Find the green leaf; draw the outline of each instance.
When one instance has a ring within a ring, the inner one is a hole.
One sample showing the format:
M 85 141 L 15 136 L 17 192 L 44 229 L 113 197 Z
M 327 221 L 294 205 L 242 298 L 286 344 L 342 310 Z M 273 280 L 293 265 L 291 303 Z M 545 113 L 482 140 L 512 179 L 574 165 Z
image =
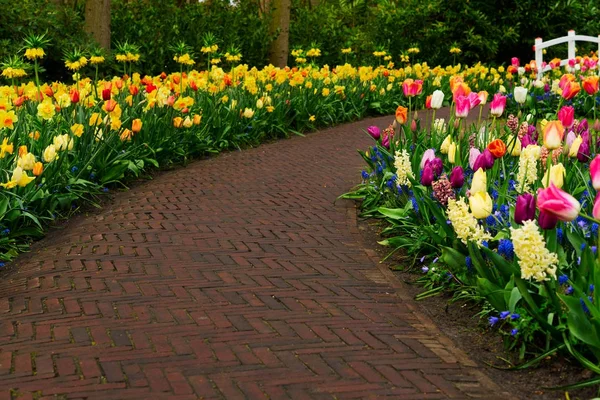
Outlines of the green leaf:
M 487 279 L 481 277 L 477 279 L 477 286 L 481 294 L 486 297 L 489 302 L 495 309 L 499 311 L 503 311 L 507 309 L 506 303 L 504 297 L 504 289 L 496 285 Z
M 510 297 L 508 303 L 508 309 L 511 313 L 515 313 L 516 306 L 518 303 L 522 298 L 522 296 L 518 288 L 519 287 L 513 287 L 510 293 Z

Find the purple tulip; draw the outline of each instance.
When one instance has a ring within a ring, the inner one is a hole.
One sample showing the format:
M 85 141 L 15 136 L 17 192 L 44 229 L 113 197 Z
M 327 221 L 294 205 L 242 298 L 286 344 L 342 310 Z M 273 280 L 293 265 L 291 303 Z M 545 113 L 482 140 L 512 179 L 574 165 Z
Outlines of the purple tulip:
M 431 186 L 434 179 L 434 174 L 433 169 L 431 165 L 431 162 L 427 162 L 422 172 L 421 180 L 421 184 L 424 186 Z
M 424 168 L 426 163 L 429 161 L 433 160 L 435 157 L 435 149 L 429 149 L 424 152 L 421 160 L 420 167 L 422 169 Z
M 588 131 L 589 129 L 589 124 L 587 120 L 588 119 L 583 119 L 577 124 L 576 129 L 577 133 L 581 135 L 582 135 L 584 131 Z
M 382 145 L 388 149 L 389 149 L 390 145 L 390 135 L 385 133 L 382 139 Z
M 584 131 L 584 133 L 582 136 L 583 141 L 582 142 L 578 149 L 577 158 L 579 162 L 584 163 L 588 162 L 591 158 L 589 132 L 587 135 Z
M 525 221 L 530 220 L 534 220 L 536 211 L 536 205 L 534 196 L 528 193 L 523 194 L 518 196 L 516 201 L 514 217 L 516 223 L 521 224 Z
M 435 157 L 437 158 L 434 158 L 430 161 L 429 162 L 431 166 L 434 176 L 437 177 L 443 172 L 443 161 L 439 158 Z
M 540 228 L 547 230 L 554 229 L 556 226 L 558 222 L 558 218 L 551 214 L 543 211 L 540 211 L 538 222 Z
M 536 128 L 534 125 L 530 125 L 529 124 L 527 133 L 532 139 L 533 140 L 537 142 L 538 136 Z
M 462 167 L 460 166 L 455 166 L 451 172 L 450 177 L 450 182 L 452 187 L 455 188 L 461 188 L 464 184 L 464 172 Z
M 381 129 L 376 126 L 369 126 L 367 130 L 368 133 L 376 140 L 380 138 L 381 131 L 379 130 Z

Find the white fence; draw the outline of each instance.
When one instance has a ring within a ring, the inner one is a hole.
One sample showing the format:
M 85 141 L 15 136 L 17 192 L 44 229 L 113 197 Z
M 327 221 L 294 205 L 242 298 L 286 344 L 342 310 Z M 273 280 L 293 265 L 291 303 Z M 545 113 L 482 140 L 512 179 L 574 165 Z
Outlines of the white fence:
M 568 54 L 566 59 L 561 60 L 560 65 L 561 66 L 568 64 L 569 60 L 575 59 L 576 56 L 575 51 L 575 44 L 577 41 L 582 42 L 588 42 L 597 43 L 599 52 L 598 54 L 600 57 L 600 35 L 596 37 L 581 35 L 576 35 L 575 30 L 569 30 L 567 36 L 550 40 L 545 42 L 540 38 L 536 38 L 534 48 L 536 66 L 538 70 L 537 76 L 539 80 L 544 73 L 552 68 L 548 65 L 542 67 L 543 61 L 543 50 L 549 47 L 559 44 L 568 43 Z

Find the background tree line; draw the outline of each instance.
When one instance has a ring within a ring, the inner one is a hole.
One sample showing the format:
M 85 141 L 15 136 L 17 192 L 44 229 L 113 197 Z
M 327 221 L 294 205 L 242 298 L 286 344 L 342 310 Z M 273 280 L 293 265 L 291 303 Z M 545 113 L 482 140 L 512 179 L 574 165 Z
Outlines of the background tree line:
M 569 29 L 595 36 L 600 34 L 600 12 L 597 0 L 429 0 L 268 0 L 138 0 L 4 0 L 0 0 L 3 16 L 0 20 L 0 60 L 19 51 L 24 35 L 30 31 L 43 32 L 47 30 L 52 41 L 44 66 L 50 78 L 62 78 L 68 75 L 62 59 L 63 51 L 74 46 L 85 47 L 94 41 L 107 48 L 125 40 L 141 46 L 142 59 L 137 68 L 146 73 L 156 74 L 175 67 L 169 46 L 183 39 L 195 49 L 198 58 L 204 33 L 211 32 L 218 38 L 223 52 L 230 45 L 238 46 L 243 55 L 243 62 L 259 67 L 269 63 L 293 65 L 294 60 L 289 53 L 290 48 L 318 46 L 323 51 L 318 63 L 334 65 L 346 61 L 358 63 L 374 63 L 372 52 L 377 48 L 385 49 L 393 55 L 393 63 L 400 65 L 399 55 L 414 46 L 421 50 L 411 61 L 427 61 L 432 65 L 452 63 L 453 58 L 448 49 L 454 44 L 463 50 L 457 61 L 471 63 L 481 60 L 501 64 L 516 56 L 528 61 L 533 58 L 532 45 L 535 37 L 551 38 L 565 35 Z M 341 48 L 353 48 L 352 55 L 342 55 Z M 106 73 L 114 72 L 109 64 Z M 589 49 L 581 48 L 579 54 Z

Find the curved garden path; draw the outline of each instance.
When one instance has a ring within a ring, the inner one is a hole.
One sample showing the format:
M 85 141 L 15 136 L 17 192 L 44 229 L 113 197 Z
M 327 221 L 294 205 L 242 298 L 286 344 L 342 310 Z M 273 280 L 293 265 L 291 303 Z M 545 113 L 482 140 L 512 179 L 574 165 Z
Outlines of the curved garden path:
M 116 197 L 100 212 L 88 217 L 79 216 L 35 245 L 0 276 L 0 398 L 177 399 L 216 398 L 239 399 L 317 399 L 368 398 L 427 399 L 484 397 L 506 398 L 478 367 L 416 309 L 412 300 L 403 295 L 402 285 L 362 246 L 353 202 L 333 200 L 358 182 L 362 161 L 354 149 L 367 147 L 371 142 L 361 130 L 374 123 L 384 127 L 389 117 L 355 123 L 238 152 L 232 152 L 165 173 Z

